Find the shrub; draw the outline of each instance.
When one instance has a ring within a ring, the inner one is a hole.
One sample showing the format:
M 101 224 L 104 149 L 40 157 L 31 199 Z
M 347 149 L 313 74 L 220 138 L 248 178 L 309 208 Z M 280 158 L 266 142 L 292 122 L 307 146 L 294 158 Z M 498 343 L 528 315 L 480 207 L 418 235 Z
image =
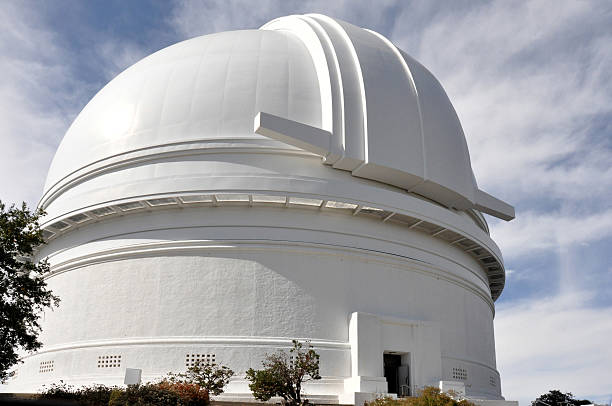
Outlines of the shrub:
M 67 401 L 71 401 L 84 406 L 209 406 L 209 400 L 208 391 L 195 384 L 164 381 L 158 383 L 139 385 L 130 385 L 126 388 L 112 387 L 97 385 L 77 389 L 60 381 L 60 384 L 52 384 L 40 394 L 40 398 Z
M 42 399 L 78 400 L 78 393 L 76 389 L 71 385 L 67 384 L 60 379 L 59 383 L 53 383 L 48 386 L 43 384 L 42 390 L 39 396 Z
M 370 402 L 366 402 L 364 406 L 475 406 L 475 404 L 464 399 L 460 400 L 457 400 L 452 397 L 453 394 L 442 393 L 437 387 L 425 387 L 419 394 L 417 397 L 411 397 L 395 399 L 388 397 L 378 398 Z
M 155 385 L 161 390 L 166 390 L 175 394 L 179 397 L 181 405 L 192 406 L 209 405 L 209 392 L 198 384 L 181 382 L 163 381 Z
M 188 406 L 205 406 L 209 405 L 209 399 L 208 392 L 196 384 L 161 381 L 163 382 L 140 385 L 130 385 L 127 389 L 118 391 L 113 391 L 108 402 L 108 406 Z
M 319 372 L 319 356 L 310 346 L 309 341 L 305 351 L 301 342 L 293 339 L 293 347 L 290 351 L 291 355 L 290 360 L 286 352 L 279 352 L 275 354 L 267 354 L 262 364 L 264 368 L 260 370 L 249 369 L 245 374 L 251 382 L 249 386 L 255 398 L 262 401 L 266 401 L 275 396 L 281 397 L 286 405 L 298 406 L 303 404 L 301 389 L 305 381 L 321 379 Z
M 170 373 L 169 372 L 167 380 L 171 382 L 196 384 L 213 395 L 220 395 L 234 373 L 230 368 L 213 363 L 203 362 L 198 360 L 194 365 L 189 367 L 187 372 L 178 374 Z
M 114 387 L 109 387 L 102 385 L 92 385 L 83 387 L 77 391 L 79 404 L 87 406 L 108 405 L 110 398 L 112 392 L 118 388 Z
M 76 389 L 72 386 L 60 381 L 60 383 L 52 383 L 49 387 L 43 386 L 43 390 L 39 396 L 42 399 L 48 399 L 69 401 L 73 401 L 81 405 L 88 406 L 107 405 L 111 396 L 111 392 L 119 389 L 115 387 L 109 387 L 102 385 L 83 386 L 83 387 Z
M 177 394 L 166 389 L 160 388 L 155 384 L 145 384 L 143 385 L 130 385 L 125 389 L 115 391 L 114 390 L 107 406 L 166 406 L 178 406 L 183 404 Z

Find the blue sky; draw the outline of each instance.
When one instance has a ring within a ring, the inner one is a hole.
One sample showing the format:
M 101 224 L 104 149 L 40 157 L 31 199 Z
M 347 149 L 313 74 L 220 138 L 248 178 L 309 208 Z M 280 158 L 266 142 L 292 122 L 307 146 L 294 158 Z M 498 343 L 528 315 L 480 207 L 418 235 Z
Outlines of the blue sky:
M 3 76 L 0 82 L 0 174 L 0 200 L 37 204 L 52 156 L 68 126 L 89 99 L 115 75 L 144 56 L 180 40 L 219 31 L 256 28 L 275 17 L 289 14 L 321 12 L 382 33 L 429 68 L 444 85 L 464 126 L 476 178 L 483 189 L 515 205 L 518 218 L 508 224 L 489 218 L 493 236 L 504 253 L 508 275 L 505 291 L 497 303 L 496 327 L 497 357 L 505 397 L 526 404 L 538 395 L 554 388 L 572 392 L 577 396 L 608 403 L 612 397 L 612 184 L 612 2 L 548 0 L 527 2 L 509 1 L 290 1 L 78 1 L 58 0 L 53 2 L 5 1 L 0 9 L 0 68 Z

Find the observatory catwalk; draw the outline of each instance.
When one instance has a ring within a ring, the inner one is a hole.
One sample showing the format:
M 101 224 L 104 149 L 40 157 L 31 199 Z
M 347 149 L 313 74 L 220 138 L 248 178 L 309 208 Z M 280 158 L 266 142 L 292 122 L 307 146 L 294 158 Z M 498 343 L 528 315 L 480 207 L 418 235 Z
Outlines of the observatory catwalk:
M 227 400 L 252 400 L 244 372 L 260 366 L 264 354 L 291 347 L 291 339 L 310 340 L 320 357 L 322 380 L 309 383 L 304 390 L 314 402 L 356 404 L 378 393 L 409 395 L 428 385 L 457 390 L 484 404 L 504 403 L 495 358 L 494 303 L 504 288 L 505 272 L 500 250 L 491 238 L 482 212 L 510 221 L 514 208 L 477 188 L 461 123 L 442 86 L 428 70 L 380 34 L 326 16 L 313 14 L 278 18 L 255 30 L 221 32 L 180 42 L 144 58 L 114 78 L 84 108 L 64 136 L 50 168 L 40 206 L 48 212 L 43 225 L 48 243 L 38 254 L 52 263 L 47 285 L 62 299 L 60 307 L 43 315 L 42 350 L 25 356 L 7 385 L 10 392 L 31 392 L 60 379 L 70 384 L 122 384 L 126 368 L 141 368 L 144 381 L 156 379 L 170 371 L 181 372 L 198 360 L 225 364 L 237 372 L 221 397 Z

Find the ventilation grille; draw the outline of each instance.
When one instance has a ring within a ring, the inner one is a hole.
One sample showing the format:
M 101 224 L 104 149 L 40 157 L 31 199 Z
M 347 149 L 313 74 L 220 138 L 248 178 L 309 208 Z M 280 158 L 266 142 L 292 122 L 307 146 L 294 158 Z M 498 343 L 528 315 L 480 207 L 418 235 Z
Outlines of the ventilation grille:
M 50 361 L 44 361 L 40 362 L 39 367 L 39 373 L 44 373 L 53 372 L 54 370 L 54 361 L 52 360 Z
M 101 355 L 103 356 L 98 356 L 97 365 L 98 368 L 117 368 L 121 367 L 121 355 Z
M 185 363 L 187 367 L 194 366 L 198 362 L 204 364 L 214 364 L 216 361 L 216 355 L 213 353 L 206 354 L 186 354 L 186 358 Z
M 95 216 L 104 217 L 102 216 L 110 215 L 116 213 L 112 208 L 108 207 L 100 207 L 102 208 L 95 209 L 91 211 Z
M 494 376 L 490 376 L 489 380 L 489 384 L 494 387 L 498 386 L 497 385 L 497 380 Z
M 90 219 L 90 217 L 86 215 L 81 213 L 82 214 L 77 214 L 70 217 L 67 219 L 69 220 L 76 223 L 81 223 Z
M 467 370 L 463 368 L 455 367 L 453 367 L 452 372 L 452 378 L 458 380 L 463 380 L 463 381 L 467 380 L 468 375 L 467 374 Z
M 136 201 L 134 202 L 130 202 L 118 204 L 116 206 L 120 208 L 122 211 L 126 211 L 135 210 L 141 208 L 145 207 L 144 206 L 141 202 Z

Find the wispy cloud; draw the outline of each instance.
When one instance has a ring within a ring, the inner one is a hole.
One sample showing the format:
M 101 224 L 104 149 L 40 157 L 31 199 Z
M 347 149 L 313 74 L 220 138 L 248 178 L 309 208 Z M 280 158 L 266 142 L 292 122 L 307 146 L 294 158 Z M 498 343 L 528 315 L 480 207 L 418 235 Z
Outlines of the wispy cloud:
M 552 389 L 558 389 L 595 401 L 608 403 L 612 396 L 609 370 L 612 363 L 612 348 L 609 344 L 612 327 L 612 307 L 594 307 L 588 304 L 593 293 L 581 292 L 571 294 L 533 300 L 527 300 L 498 307 L 496 318 L 496 342 L 498 364 L 502 378 L 502 386 L 507 399 L 519 400 L 523 405 L 527 405 L 538 396 Z
M 346 20 L 353 23 L 375 29 L 386 30 L 395 21 L 394 14 L 400 7 L 395 0 L 386 0 L 378 1 L 374 7 L 371 2 L 365 1 L 341 0 L 336 1 L 320 0 L 262 0 L 255 3 L 248 0 L 225 1 L 221 0 L 205 1 L 193 1 L 177 0 L 169 19 L 172 26 L 184 37 L 191 37 L 221 31 L 241 29 L 254 29 L 275 18 L 292 14 L 321 13 Z
M 4 159 L 0 160 L 0 189 L 5 202 L 15 202 L 25 200 L 31 204 L 36 202 L 41 191 L 44 180 L 44 175 L 57 145 L 71 118 L 64 107 L 70 96 L 62 93 L 67 84 L 70 73 L 64 60 L 65 52 L 55 46 L 55 38 L 53 32 L 44 29 L 36 13 L 25 7 L 20 7 L 13 3 L 6 3 L 0 10 L 0 21 L 3 28 L 3 34 L 0 38 L 0 50 L 3 56 L 0 60 L 0 69 L 3 75 L 3 80 L 0 84 L 0 109 L 2 116 L 0 123 L 0 140 Z
M 593 132 L 601 131 L 599 117 L 608 122 L 612 111 L 612 48 L 608 46 L 612 39 L 612 31 L 608 28 L 611 20 L 612 6 L 606 3 L 569 2 L 548 1 L 530 2 L 509 1 L 477 3 L 459 10 L 446 11 L 441 7 L 421 32 L 412 32 L 410 24 L 398 24 L 394 37 L 399 44 L 415 42 L 405 37 L 415 35 L 419 38 L 417 55 L 441 80 L 454 103 L 466 131 L 474 168 L 479 183 L 520 205 L 520 200 L 534 198 L 550 201 L 556 199 L 591 200 L 595 195 L 608 196 L 612 187 L 612 161 L 610 137 L 594 137 Z M 411 11 L 408 6 L 404 11 L 409 19 Z
M 577 244 L 595 241 L 612 236 L 612 208 L 602 211 L 582 213 L 570 212 L 554 212 L 542 213 L 531 211 L 522 212 L 520 217 L 512 223 L 498 223 L 493 231 L 493 238 L 504 247 L 504 256 L 509 260 L 522 256 L 531 255 L 539 251 L 552 250 Z
M 35 8 L 26 2 L 6 2 L 0 10 L 0 20 L 3 30 L 0 40 L 0 69 L 4 78 L 0 84 L 0 147 L 4 155 L 0 162 L 0 183 L 1 199 L 6 203 L 26 201 L 30 206 L 35 206 L 41 194 L 47 171 L 58 144 L 74 118 L 101 85 L 146 54 L 130 39 L 91 35 L 89 43 L 96 44 L 90 49 L 72 48 L 69 39 L 62 38 L 57 29 L 45 19 L 49 5 L 39 2 Z M 95 60 L 96 75 L 85 77 L 81 71 L 84 58 Z
M 107 82 L 111 80 L 121 72 L 147 55 L 147 51 L 134 42 L 124 41 L 103 41 L 96 45 L 95 50 L 99 58 L 107 62 L 101 68 L 99 72 Z

